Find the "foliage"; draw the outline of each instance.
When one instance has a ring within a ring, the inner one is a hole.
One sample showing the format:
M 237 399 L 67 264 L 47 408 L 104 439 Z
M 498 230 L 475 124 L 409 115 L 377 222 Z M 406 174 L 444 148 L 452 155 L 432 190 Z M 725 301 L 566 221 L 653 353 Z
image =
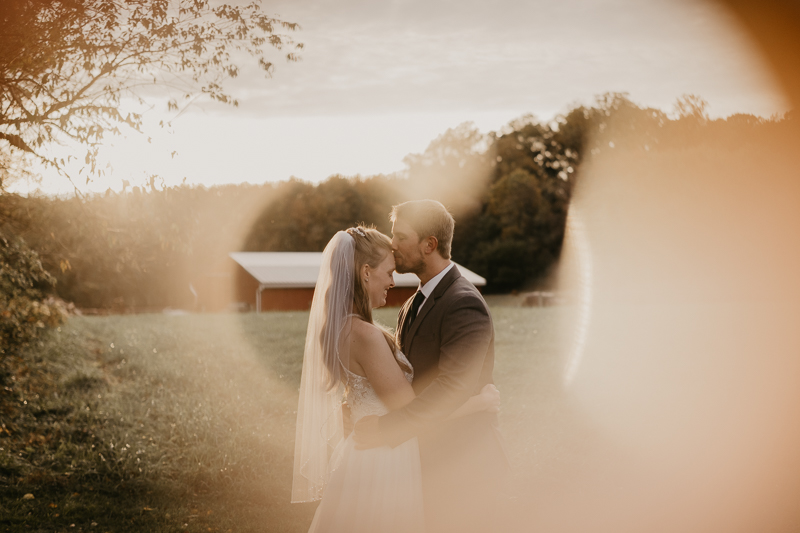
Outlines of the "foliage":
M 276 187 L 275 199 L 265 207 L 253 225 L 244 245 L 245 251 L 321 251 L 336 232 L 363 222 L 376 225 L 381 231 L 389 232 L 388 215 L 395 196 L 394 183 L 380 175 L 367 180 L 349 179 L 336 175 L 315 186 L 308 183 L 293 179 Z
M 56 326 L 64 321 L 65 313 L 62 307 L 53 299 L 45 300 L 45 296 L 55 283 L 54 278 L 44 269 L 37 253 L 32 250 L 19 238 L 7 237 L 0 233 L 0 354 L 5 354 L 36 337 L 38 331 L 48 326 Z
M 528 116 L 509 125 L 508 131 L 496 138 L 495 145 L 496 162 L 491 177 L 491 182 L 480 213 L 487 231 L 484 240 L 474 247 L 463 241 L 459 242 L 458 254 L 469 268 L 473 268 L 491 281 L 490 290 L 508 290 L 520 288 L 528 281 L 543 276 L 558 258 L 563 237 L 568 205 L 572 190 L 579 152 L 562 138 L 554 126 L 537 123 Z
M 165 89 L 169 109 L 176 109 L 201 93 L 223 103 L 238 104 L 225 88 L 225 79 L 238 76 L 242 56 L 250 55 L 267 76 L 274 68 L 266 53 L 268 47 L 280 49 L 293 44 L 288 36 L 279 32 L 296 30 L 298 25 L 263 15 L 257 2 L 243 6 L 223 4 L 215 6 L 207 0 L 4 0 L 0 18 L 0 137 L 3 153 L 27 153 L 63 172 L 67 161 L 48 154 L 47 147 L 56 142 L 71 142 L 87 149 L 84 160 L 90 174 L 103 175 L 96 167 L 97 144 L 108 133 L 117 133 L 123 125 L 140 131 L 142 114 L 122 110 L 123 99 L 141 104 L 157 95 L 153 88 Z M 0 170 L 0 179 L 15 170 L 6 163 Z M 290 60 L 298 59 L 293 50 L 285 56 Z
M 488 292 L 509 291 L 544 282 L 559 258 L 570 197 L 581 178 L 581 163 L 613 153 L 668 154 L 694 147 L 701 153 L 727 156 L 751 149 L 755 142 L 778 142 L 793 123 L 792 117 L 768 120 L 744 114 L 713 120 L 696 111 L 671 114 L 635 105 L 623 94 L 601 96 L 593 107 L 579 106 L 547 125 L 525 116 L 498 132 L 483 135 L 469 123 L 450 130 L 432 142 L 425 152 L 406 157 L 407 173 L 401 176 L 344 177 L 336 175 L 316 185 L 296 180 L 260 185 L 243 184 L 209 188 L 187 186 L 143 189 L 77 198 L 21 197 L 0 193 L 0 228 L 20 236 L 40 254 L 43 266 L 58 279 L 57 295 L 83 308 L 154 310 L 166 307 L 195 308 L 192 286 L 197 278 L 212 272 L 234 251 L 321 251 L 334 232 L 363 221 L 389 233 L 388 214 L 392 205 L 412 198 L 433 197 L 445 203 L 456 216 L 453 259 L 488 279 Z
M 139 310 L 172 307 L 192 308 L 194 300 L 191 285 L 196 277 L 226 259 L 227 253 L 241 249 L 243 236 L 252 223 L 252 218 L 274 193 L 272 185 L 254 186 L 244 184 L 210 189 L 183 186 L 145 191 L 137 188 L 122 194 L 112 193 L 85 197 L 55 198 L 40 196 L 25 198 L 8 194 L 0 196 L 0 215 L 5 212 L 9 226 L 41 254 L 43 263 L 58 281 L 57 289 L 60 297 L 84 308 L 101 308 L 124 311 L 133 307 Z
M 484 135 L 471 123 L 467 122 L 448 130 L 429 144 L 423 154 L 410 154 L 403 159 L 406 166 L 407 182 L 403 184 L 399 200 L 418 198 L 435 198 L 446 203 L 449 209 L 455 213 L 461 213 L 478 207 L 488 182 L 487 178 L 490 174 L 495 163 L 494 158 L 494 134 Z
M 638 106 L 623 93 L 608 93 L 597 98 L 594 106 L 577 106 L 547 125 L 527 116 L 511 123 L 504 131 L 489 137 L 487 153 L 495 160 L 480 199 L 480 206 L 459 213 L 453 247 L 454 259 L 487 278 L 489 291 L 503 291 L 523 288 L 533 283 L 544 283 L 560 254 L 569 202 L 575 187 L 581 179 L 580 170 L 582 162 L 610 152 L 651 154 L 679 152 L 691 148 L 710 154 L 734 154 L 758 142 L 773 143 L 784 137 L 793 122 L 792 115 L 768 120 L 750 115 L 734 115 L 726 119 L 710 119 L 706 112 L 707 103 L 697 96 L 685 95 L 678 100 L 673 116 L 657 109 Z M 447 204 L 447 195 L 438 198 Z

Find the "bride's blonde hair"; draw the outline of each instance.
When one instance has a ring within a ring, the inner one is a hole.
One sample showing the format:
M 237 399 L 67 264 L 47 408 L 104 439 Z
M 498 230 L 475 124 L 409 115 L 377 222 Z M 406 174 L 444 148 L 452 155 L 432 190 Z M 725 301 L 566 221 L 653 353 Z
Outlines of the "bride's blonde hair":
M 372 268 L 377 268 L 392 251 L 391 239 L 371 226 L 359 225 L 353 228 L 346 230 L 353 238 L 355 242 L 353 273 L 353 284 L 354 290 L 353 313 L 365 321 L 378 327 L 382 332 L 394 355 L 396 356 L 397 347 L 393 335 L 382 326 L 373 322 L 372 309 L 367 289 L 360 273 L 364 264 L 368 265 Z

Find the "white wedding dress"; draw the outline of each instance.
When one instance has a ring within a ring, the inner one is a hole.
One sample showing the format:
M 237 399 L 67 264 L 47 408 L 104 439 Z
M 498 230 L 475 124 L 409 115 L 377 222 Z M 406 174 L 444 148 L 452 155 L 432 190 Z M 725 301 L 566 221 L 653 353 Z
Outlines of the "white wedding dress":
M 331 462 L 338 465 L 332 472 L 308 533 L 424 533 L 422 485 L 418 441 L 414 438 L 394 448 L 386 446 L 365 450 L 356 450 L 352 434 L 334 450 Z M 388 412 L 368 380 L 345 369 L 346 384 L 345 399 L 350 407 L 353 424 L 366 415 L 382 415 Z M 398 352 L 398 358 L 411 368 L 404 355 Z M 408 381 L 412 382 L 413 372 L 405 374 Z

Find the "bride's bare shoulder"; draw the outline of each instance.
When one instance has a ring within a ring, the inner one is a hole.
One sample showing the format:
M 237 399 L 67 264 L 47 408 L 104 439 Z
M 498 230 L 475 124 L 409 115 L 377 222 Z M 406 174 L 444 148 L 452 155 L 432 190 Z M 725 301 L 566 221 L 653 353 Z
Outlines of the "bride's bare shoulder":
M 375 325 L 365 321 L 356 319 L 352 321 L 351 336 L 351 348 L 355 351 L 371 354 L 376 353 L 381 353 L 385 350 L 392 354 L 388 346 L 382 331 Z
M 351 328 L 352 334 L 351 336 L 354 341 L 365 342 L 369 342 L 377 338 L 382 338 L 382 335 L 378 327 L 371 323 L 358 319 L 353 319 Z
M 377 364 L 386 364 L 392 358 L 392 354 L 379 328 L 370 323 L 357 319 L 352 322 L 350 338 L 349 360 L 348 364 L 351 371 L 362 376 L 367 376 L 367 367 L 372 368 Z

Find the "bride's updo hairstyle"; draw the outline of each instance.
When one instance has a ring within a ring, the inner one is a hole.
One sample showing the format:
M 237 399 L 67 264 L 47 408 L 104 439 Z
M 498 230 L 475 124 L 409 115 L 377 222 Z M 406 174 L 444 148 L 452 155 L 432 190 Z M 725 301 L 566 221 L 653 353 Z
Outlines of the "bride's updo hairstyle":
M 373 228 L 360 226 L 346 230 L 353 238 L 355 242 L 353 281 L 354 296 L 353 313 L 372 324 L 372 309 L 366 287 L 360 273 L 363 266 L 368 265 L 372 268 L 377 268 L 387 255 L 392 253 L 391 240 L 385 235 Z

